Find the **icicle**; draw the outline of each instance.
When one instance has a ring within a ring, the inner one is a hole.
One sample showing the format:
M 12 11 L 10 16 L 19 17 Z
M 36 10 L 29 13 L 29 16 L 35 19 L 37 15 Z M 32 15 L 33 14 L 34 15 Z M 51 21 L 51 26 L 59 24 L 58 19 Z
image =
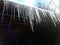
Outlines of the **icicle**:
M 27 13 L 28 9 L 28 8 L 25 7 L 25 15 L 27 17 L 25 17 L 28 25 L 28 19 L 29 15 L 28 17 L 28 11 Z
M 32 12 L 32 8 L 29 8 L 29 19 L 32 30 L 33 33 L 34 31 L 33 27 L 33 23 L 32 20 L 33 22 Z
M 60 23 L 60 18 L 58 18 L 58 22 Z
M 60 23 L 60 14 L 55 14 L 55 15 L 57 19 L 57 23 Z
M 54 14 L 54 13 L 49 11 L 49 13 L 54 24 L 56 27 L 56 24 L 57 20 L 55 15 Z
M 21 7 L 22 10 L 21 10 L 23 21 L 25 25 L 25 19 L 24 15 L 25 17 L 24 12 L 24 6 L 21 6 Z
M 9 5 L 7 1 L 5 2 L 6 6 L 6 13 L 7 11 L 6 15 L 8 15 L 8 13 Z
M 44 10 L 42 10 L 44 18 L 45 17 L 47 17 L 46 11 Z
M 24 7 L 23 10 L 23 19 L 25 25 L 25 7 L 23 6 Z
M 35 15 L 34 16 L 35 24 L 38 24 L 39 20 L 38 22 L 37 12 L 36 14 L 36 8 L 35 10 Z
M 30 27 L 31 25 L 32 32 L 34 32 L 33 25 L 33 21 L 32 23 L 33 20 L 32 9 L 31 7 L 25 7 L 26 19 L 29 19 Z
M 45 19 L 44 18 L 45 22 L 47 21 L 47 17 L 48 17 L 46 13 L 47 12 L 43 10 L 43 15 Z
M 16 8 L 14 4 L 14 21 L 15 19 L 15 8 Z
M 13 9 L 11 4 L 11 15 L 8 27 L 7 32 L 8 33 L 10 32 L 8 31 L 12 31 L 10 30 L 9 30 L 11 25 L 12 17 L 12 11 Z
M 3 12 L 2 13 L 2 17 L 1 22 L 3 22 L 4 15 L 6 3 L 5 5 L 6 0 L 5 2 L 4 0 Z
M 17 5 L 18 17 L 20 22 L 20 12 L 19 5 Z
M 11 8 L 11 18 L 12 20 L 12 15 L 13 11 L 12 13 L 13 9 L 13 5 Z
M 39 16 L 38 9 L 35 9 L 36 13 L 36 17 L 37 16 L 36 18 L 39 18 L 37 20 L 40 24 L 41 20 L 40 15 Z

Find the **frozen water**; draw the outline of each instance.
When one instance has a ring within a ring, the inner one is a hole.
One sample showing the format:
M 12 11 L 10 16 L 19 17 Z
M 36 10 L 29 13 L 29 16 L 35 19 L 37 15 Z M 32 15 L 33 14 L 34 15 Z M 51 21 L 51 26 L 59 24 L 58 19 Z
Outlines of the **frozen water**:
M 56 27 L 56 23 L 59 22 L 60 22 L 60 18 L 57 17 L 60 17 L 55 15 L 59 15 L 54 13 L 54 12 L 42 9 L 38 8 L 35 8 L 23 5 L 19 4 L 11 3 L 11 4 L 11 20 L 13 15 L 14 17 L 14 21 L 15 19 L 15 11 L 19 12 L 17 13 L 19 20 L 19 22 L 21 17 L 19 16 L 23 16 L 22 17 L 25 24 L 25 20 L 29 21 L 27 19 L 29 18 L 30 25 L 33 33 L 34 31 L 34 26 L 33 28 L 34 22 L 33 22 L 35 19 L 36 23 L 36 24 L 40 24 L 42 22 L 51 22 L 49 21 L 53 22 L 53 23 Z M 5 8 L 7 11 L 7 15 L 8 13 L 9 6 L 8 6 L 10 3 L 8 1 L 4 1 L 4 5 L 2 15 L 2 22 L 3 20 Z M 50 21 L 48 17 L 52 18 L 51 19 Z M 17 9 L 18 10 L 15 9 L 16 7 Z M 9 22 L 9 24 L 10 24 L 10 23 Z

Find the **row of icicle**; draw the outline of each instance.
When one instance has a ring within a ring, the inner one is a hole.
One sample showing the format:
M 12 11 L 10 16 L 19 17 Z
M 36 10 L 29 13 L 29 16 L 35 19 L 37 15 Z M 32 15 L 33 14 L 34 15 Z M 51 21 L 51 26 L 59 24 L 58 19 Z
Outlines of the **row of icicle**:
M 11 3 L 11 19 L 12 19 L 12 13 L 14 13 L 14 15 L 13 15 L 15 17 L 15 12 L 16 11 L 15 8 L 17 8 L 18 14 L 17 14 L 20 22 L 20 14 L 23 15 L 23 18 L 25 22 L 25 19 L 28 19 L 29 16 L 29 21 L 31 26 L 32 32 L 34 32 L 33 24 L 34 25 L 33 20 L 35 20 L 37 25 L 38 24 L 41 23 L 42 20 L 43 22 L 50 22 L 50 21 L 48 17 L 50 17 L 52 20 L 51 21 L 54 23 L 55 27 L 57 22 L 60 20 L 58 15 L 55 14 L 55 13 L 52 12 L 52 11 L 49 11 L 44 9 L 33 8 L 33 7 L 25 6 L 25 5 L 21 5 L 21 4 L 15 4 L 15 3 Z M 4 0 L 4 7 L 3 7 L 3 12 L 2 12 L 2 20 L 1 21 L 3 21 L 3 18 L 4 18 L 4 11 L 5 11 L 5 8 L 7 10 L 7 14 L 8 14 L 8 8 L 9 8 L 9 5 L 10 3 L 7 1 Z M 23 11 L 23 14 L 22 14 Z M 14 18 L 15 21 L 15 18 Z M 14 9 L 14 11 L 13 10 Z M 26 11 L 24 12 L 24 11 Z M 12 12 L 13 11 L 13 12 Z

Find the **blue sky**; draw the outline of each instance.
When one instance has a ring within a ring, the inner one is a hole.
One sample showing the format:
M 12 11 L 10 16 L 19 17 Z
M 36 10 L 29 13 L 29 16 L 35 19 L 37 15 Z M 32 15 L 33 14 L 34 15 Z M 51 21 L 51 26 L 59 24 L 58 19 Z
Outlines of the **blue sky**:
M 44 8 L 47 9 L 48 8 L 48 10 L 53 10 L 53 11 L 56 11 L 59 12 L 59 1 L 58 0 L 52 0 L 52 1 L 51 0 L 38 0 L 38 1 L 37 0 L 8 0 L 8 1 L 16 2 L 16 3 L 23 4 L 23 5 L 31 6 L 31 7 Z M 51 1 L 51 4 L 50 1 Z M 50 4 L 49 4 L 50 3 Z M 49 5 L 49 6 L 48 6 Z
M 7 0 L 10 1 L 22 4 L 30 6 L 37 7 L 38 5 L 39 2 L 42 6 L 43 5 L 45 4 L 47 6 L 51 0 L 37 0 L 39 1 L 35 0 Z M 56 5 L 58 5 L 58 0 L 53 0 L 53 1 L 55 4 Z M 55 3 L 55 2 L 56 2 L 57 3 Z

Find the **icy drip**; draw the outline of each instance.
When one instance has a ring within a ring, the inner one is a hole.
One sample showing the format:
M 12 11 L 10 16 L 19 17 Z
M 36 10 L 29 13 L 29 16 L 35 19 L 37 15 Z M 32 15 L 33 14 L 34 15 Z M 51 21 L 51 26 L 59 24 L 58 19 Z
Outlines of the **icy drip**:
M 13 17 L 14 15 L 14 21 L 15 19 L 15 7 L 16 9 L 15 5 L 14 7 L 13 10 L 14 8 L 13 14 L 14 12 Z
M 56 18 L 57 18 L 57 22 L 60 23 L 60 14 L 55 14 Z
M 32 8 L 28 7 L 26 11 L 26 16 L 30 17 L 29 18 L 29 20 L 31 27 L 33 33 L 34 31 L 33 27 L 33 23 L 32 20 L 33 22 L 33 17 Z
M 38 9 L 35 9 L 36 14 L 36 18 L 37 18 L 36 22 L 40 23 L 41 22 L 41 18 L 39 14 Z
M 25 25 L 25 10 L 23 5 L 22 7 L 20 6 L 22 9 L 20 12 L 22 11 L 22 15 L 24 23 Z
M 9 6 L 8 2 L 5 3 L 6 7 L 7 14 L 8 16 L 8 10 Z
M 25 7 L 25 18 L 27 22 L 28 25 L 28 20 L 26 19 L 29 19 L 28 11 L 29 13 L 28 9 L 29 10 L 25 5 L 24 9 Z
M 4 4 L 3 2 L 4 6 L 3 7 L 2 17 L 1 22 L 3 22 L 3 20 L 5 11 L 6 9 L 7 13 L 6 15 L 8 15 L 8 9 L 9 5 L 7 1 L 5 0 L 3 0 Z
M 22 9 L 22 16 L 24 24 L 25 24 L 25 19 L 24 8 L 23 7 L 25 6 L 21 7 Z
M 3 12 L 2 13 L 2 17 L 1 22 L 3 22 L 4 13 L 5 11 L 5 5 L 6 7 L 5 2 L 4 0 Z
M 17 6 L 18 16 L 20 22 L 20 10 L 18 4 Z
M 44 21 L 46 22 L 47 21 L 47 17 L 48 17 L 46 13 L 46 11 L 42 10 L 42 13 L 44 17 Z
M 56 25 L 57 19 L 53 12 L 49 11 L 48 11 L 53 22 L 56 27 Z
M 13 14 L 12 10 L 13 12 L 13 7 L 12 6 L 14 5 L 11 5 L 11 17 L 10 18 L 8 27 L 7 32 L 8 34 L 11 30 L 10 29 L 12 18 Z

